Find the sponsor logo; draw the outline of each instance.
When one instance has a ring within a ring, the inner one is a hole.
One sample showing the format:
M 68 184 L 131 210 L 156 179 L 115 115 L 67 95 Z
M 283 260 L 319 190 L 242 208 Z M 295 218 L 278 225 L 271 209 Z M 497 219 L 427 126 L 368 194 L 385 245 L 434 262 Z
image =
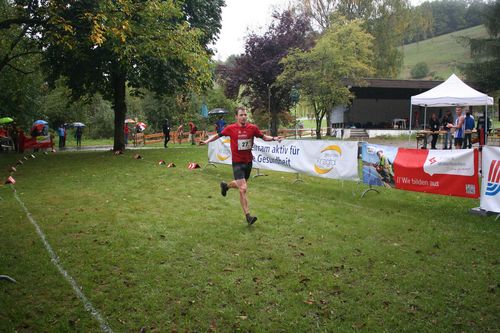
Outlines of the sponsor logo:
M 224 161 L 231 157 L 230 150 L 230 149 L 227 144 L 231 143 L 230 142 L 230 138 L 227 138 L 222 140 L 222 147 L 220 152 L 216 153 L 216 156 L 219 161 Z
M 336 145 L 331 145 L 322 149 L 319 156 L 316 161 L 314 165 L 314 170 L 318 175 L 326 174 L 332 170 L 336 166 L 337 160 L 342 156 L 342 151 L 340 147 Z
M 442 150 L 430 150 L 423 166 L 423 171 L 431 176 L 438 174 L 443 175 L 470 176 L 474 176 L 474 156 L 472 151 L 462 150 L 459 151 L 455 150 L 450 151 Z
M 485 195 L 489 196 L 493 196 L 497 195 L 500 191 L 500 161 L 498 160 L 492 160 L 491 164 L 490 164 Z

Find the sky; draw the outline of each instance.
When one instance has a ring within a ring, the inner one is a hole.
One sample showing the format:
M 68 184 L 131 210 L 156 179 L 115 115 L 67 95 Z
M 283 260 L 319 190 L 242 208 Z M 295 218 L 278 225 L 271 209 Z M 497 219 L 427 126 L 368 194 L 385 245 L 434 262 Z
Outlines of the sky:
M 292 1 L 288 0 L 226 0 L 226 5 L 222 10 L 222 26 L 219 38 L 214 47 L 215 51 L 214 60 L 218 60 L 225 61 L 231 54 L 240 54 L 244 52 L 244 46 L 245 38 L 249 32 L 253 31 L 259 34 L 264 32 L 271 21 L 271 15 L 274 9 L 284 9 Z M 412 5 L 417 5 L 423 0 L 411 0 Z

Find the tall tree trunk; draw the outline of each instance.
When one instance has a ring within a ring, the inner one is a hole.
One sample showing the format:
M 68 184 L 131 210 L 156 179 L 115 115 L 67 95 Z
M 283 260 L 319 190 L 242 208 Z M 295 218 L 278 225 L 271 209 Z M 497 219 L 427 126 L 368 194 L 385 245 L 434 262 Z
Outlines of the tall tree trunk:
M 316 129 L 316 139 L 320 140 L 321 138 L 321 125 L 324 114 L 319 110 L 318 109 L 315 103 L 313 103 L 314 113 L 315 111 Z
M 278 136 L 279 120 L 278 113 L 276 112 L 271 112 L 271 128 L 270 128 L 272 137 L 273 136 Z
M 121 151 L 125 150 L 124 125 L 125 118 L 127 109 L 125 101 L 126 83 L 126 77 L 125 73 L 119 71 L 112 74 L 112 79 L 114 102 L 113 104 L 115 116 L 115 120 L 114 125 L 115 125 L 114 134 L 114 142 L 113 151 Z
M 331 122 L 331 112 L 329 111 L 327 111 L 326 114 L 327 130 L 326 136 L 327 134 L 327 136 L 331 136 L 332 129 L 331 126 L 332 125 Z

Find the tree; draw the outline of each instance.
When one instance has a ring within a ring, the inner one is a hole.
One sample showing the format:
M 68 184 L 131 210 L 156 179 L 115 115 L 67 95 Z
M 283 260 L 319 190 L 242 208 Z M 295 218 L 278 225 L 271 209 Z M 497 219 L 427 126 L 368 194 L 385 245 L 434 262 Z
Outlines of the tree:
M 478 83 L 484 90 L 489 91 L 500 90 L 500 6 L 500 2 L 496 1 L 487 5 L 484 14 L 484 24 L 489 34 L 489 38 L 469 39 L 465 40 L 470 46 L 473 59 L 473 63 L 465 65 L 464 70 L 468 80 Z
M 143 88 L 160 93 L 196 90 L 200 90 L 211 83 L 211 75 L 209 54 L 205 42 L 213 40 L 219 28 L 221 0 L 204 1 L 210 4 L 212 9 L 205 16 L 200 12 L 188 12 L 197 9 L 195 0 L 185 2 L 152 0 L 146 2 L 129 0 L 116 1 L 106 0 L 102 1 L 74 2 L 56 1 L 50 2 L 51 20 L 58 24 L 43 31 L 46 65 L 49 70 L 51 83 L 62 75 L 68 78 L 68 85 L 74 95 L 79 96 L 101 92 L 104 98 L 112 101 L 115 116 L 114 125 L 114 150 L 124 150 L 123 125 L 127 111 L 125 100 L 127 86 L 133 90 Z M 212 29 L 202 30 L 204 26 Z
M 344 80 L 356 82 L 373 73 L 373 69 L 371 65 L 373 61 L 373 37 L 364 31 L 361 21 L 355 20 L 348 22 L 341 22 L 331 25 L 320 38 L 314 48 L 308 51 L 294 50 L 282 62 L 284 66 L 284 72 L 278 77 L 278 82 L 285 85 L 294 84 L 300 89 L 301 94 L 311 105 L 314 111 L 316 122 L 316 138 L 321 139 L 321 123 L 326 113 L 336 106 L 341 105 L 348 105 L 352 95 Z
M 403 42 L 410 20 L 410 6 L 408 0 L 382 0 L 378 1 L 366 0 L 296 0 L 302 3 L 303 10 L 315 24 L 322 31 L 341 17 L 349 21 L 358 19 L 363 20 L 363 26 L 374 38 L 373 42 L 374 58 L 375 76 L 392 78 L 397 77 L 401 69 L 403 57 L 402 51 L 399 49 Z
M 429 73 L 429 67 L 426 62 L 420 62 L 416 64 L 415 65 L 411 70 L 411 77 L 415 79 L 420 79 L 426 77 Z
M 280 62 L 288 53 L 290 48 L 308 49 L 311 44 L 310 36 L 311 30 L 308 21 L 304 16 L 298 15 L 292 10 L 287 10 L 281 13 L 273 13 L 274 20 L 263 35 L 250 34 L 245 41 L 245 54 L 235 57 L 230 64 L 218 66 L 217 72 L 228 96 L 234 98 L 238 96 L 241 88 L 243 97 L 248 98 L 253 112 L 266 111 L 271 115 L 271 129 L 272 135 L 277 135 L 279 123 L 279 113 L 287 111 L 291 105 L 290 94 L 291 86 L 285 85 L 275 86 L 276 79 L 282 72 L 283 66 Z

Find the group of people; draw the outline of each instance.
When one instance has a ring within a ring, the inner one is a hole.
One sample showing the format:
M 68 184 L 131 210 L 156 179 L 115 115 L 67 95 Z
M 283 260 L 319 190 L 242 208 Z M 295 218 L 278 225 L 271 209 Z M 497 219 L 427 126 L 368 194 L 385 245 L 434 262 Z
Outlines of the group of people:
M 124 137 L 125 145 L 129 144 L 128 143 L 130 133 L 130 129 L 128 123 L 125 123 L 123 128 L 124 132 Z M 133 131 L 134 138 L 138 133 L 142 133 L 143 130 L 138 123 L 133 128 L 134 133 Z
M 162 131 L 164 135 L 164 148 L 168 148 L 167 144 L 171 140 L 170 131 L 170 123 L 168 119 L 164 119 L 164 122 L 162 127 Z M 188 124 L 189 128 L 189 140 L 193 146 L 195 144 L 196 132 L 198 131 L 197 127 L 191 120 Z M 184 138 L 184 126 L 182 122 L 182 120 L 176 130 L 176 137 L 179 144 L 181 143 L 183 138 Z
M 451 111 L 447 111 L 447 112 L 440 121 L 435 113 L 432 113 L 429 123 L 432 138 L 431 143 L 431 149 L 436 149 L 436 144 L 438 140 L 439 131 L 445 131 L 444 140 L 444 145 L 443 149 L 452 149 L 454 144 L 455 149 L 463 149 L 472 148 L 472 131 L 475 127 L 475 120 L 470 111 L 464 114 L 462 107 L 458 106 L 455 110 L 457 116 L 454 118 Z
M 168 143 L 171 139 L 170 133 L 171 131 L 170 121 L 165 117 L 162 127 L 162 131 L 164 135 L 164 148 L 167 148 Z M 189 130 L 189 142 L 193 145 L 195 145 L 196 134 L 198 129 L 193 121 L 188 122 Z M 226 123 L 222 115 L 215 123 L 215 128 L 218 135 L 226 127 Z M 182 120 L 176 130 L 176 135 L 177 141 L 180 145 L 184 136 L 184 126 Z

